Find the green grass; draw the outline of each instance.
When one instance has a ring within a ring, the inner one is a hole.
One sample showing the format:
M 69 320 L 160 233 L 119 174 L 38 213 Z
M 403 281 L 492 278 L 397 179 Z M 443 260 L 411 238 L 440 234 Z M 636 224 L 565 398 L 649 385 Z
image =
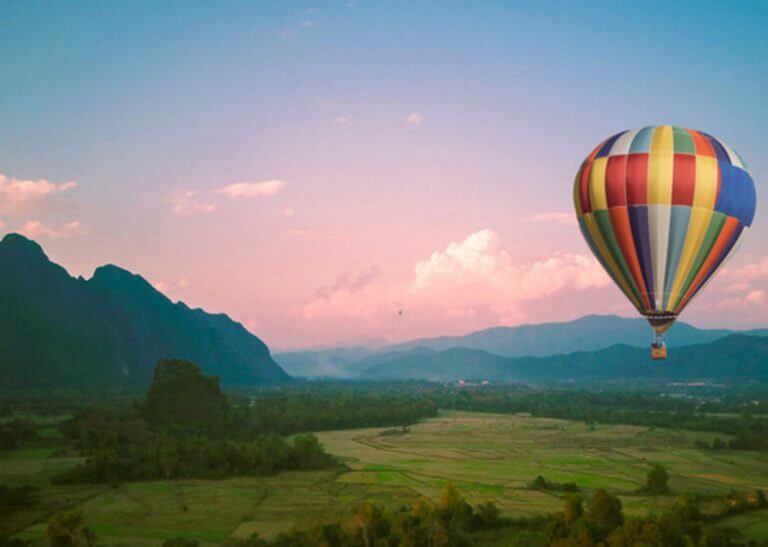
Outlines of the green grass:
M 721 522 L 720 525 L 735 528 L 739 530 L 745 539 L 760 542 L 764 542 L 768 541 L 768 509 L 747 514 L 735 516 Z
M 539 473 L 554 482 L 573 482 L 588 491 L 603 487 L 620 495 L 630 513 L 643 514 L 650 510 L 659 510 L 673 502 L 673 497 L 646 497 L 633 494 L 643 483 L 651 463 L 662 463 L 670 470 L 672 490 L 681 493 L 692 491 L 723 492 L 733 489 L 768 488 L 768 463 L 762 454 L 746 452 L 708 452 L 693 448 L 696 439 L 709 440 L 714 434 L 623 425 L 597 427 L 593 432 L 585 424 L 553 419 L 539 419 L 524 415 L 503 415 L 444 412 L 439 417 L 411 427 L 409 434 L 380 438 L 375 429 L 319 433 L 320 438 L 330 452 L 343 456 L 352 471 L 344 479 L 352 484 L 411 487 L 419 494 L 434 496 L 447 479 L 453 481 L 465 494 L 471 503 L 493 500 L 508 515 L 528 515 L 543 511 L 559 510 L 562 502 L 556 493 L 540 493 L 527 490 L 527 484 Z
M 597 427 L 593 432 L 582 423 L 526 416 L 449 412 L 411 427 L 407 434 L 380 436 L 381 428 L 326 432 L 317 434 L 328 450 L 349 466 L 331 470 L 282 473 L 273 477 L 218 480 L 183 480 L 128 483 L 115 488 L 108 485 L 52 487 L 46 482 L 53 470 L 75 465 L 79 459 L 56 457 L 56 453 L 31 450 L 0 454 L 0 478 L 18 483 L 29 481 L 42 486 L 40 507 L 15 513 L 2 530 L 22 531 L 20 535 L 44 546 L 45 521 L 53 511 L 64 508 L 82 510 L 87 524 L 96 531 L 103 545 L 155 546 L 172 537 L 195 537 L 212 546 L 229 537 L 246 537 L 255 532 L 268 538 L 296 526 L 342 519 L 366 500 L 388 505 L 410 504 L 421 496 L 436 499 L 447 482 L 453 482 L 472 504 L 494 500 L 506 516 L 522 516 L 562 509 L 562 494 L 529 490 L 526 485 L 539 474 L 554 482 L 574 482 L 588 492 L 601 487 L 620 495 L 627 511 L 633 515 L 662 510 L 673 502 L 673 496 L 652 497 L 636 495 L 652 462 L 663 463 L 670 471 L 672 488 L 676 492 L 768 488 L 768 462 L 763 454 L 731 451 L 709 452 L 693 448 L 696 439 L 710 439 L 713 434 L 618 425 Z M 748 537 L 763 538 L 766 531 L 766 512 L 737 516 L 727 522 L 743 530 Z M 506 531 L 499 531 L 482 538 L 490 545 L 509 545 Z

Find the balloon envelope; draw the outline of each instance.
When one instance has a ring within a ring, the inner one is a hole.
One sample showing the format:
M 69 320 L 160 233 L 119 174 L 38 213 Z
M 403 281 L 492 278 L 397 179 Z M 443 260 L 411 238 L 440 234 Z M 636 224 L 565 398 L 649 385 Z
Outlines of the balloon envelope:
M 574 201 L 581 231 L 598 260 L 640 313 L 647 317 L 658 333 L 663 333 L 733 252 L 754 220 L 756 196 L 754 182 L 743 160 L 723 142 L 705 133 L 689 129 L 665 125 L 625 131 L 609 138 L 595 148 L 582 164 L 574 182 Z

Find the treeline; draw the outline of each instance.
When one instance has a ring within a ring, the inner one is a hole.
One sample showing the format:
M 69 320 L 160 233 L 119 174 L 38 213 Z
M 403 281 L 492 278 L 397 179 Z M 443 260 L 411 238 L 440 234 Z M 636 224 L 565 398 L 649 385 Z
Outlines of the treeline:
M 35 390 L 8 390 L 0 391 L 0 420 L 10 420 L 19 415 L 30 414 L 53 417 L 71 414 L 81 409 L 84 405 L 101 402 L 129 402 L 138 396 L 142 396 L 143 392 L 136 390 L 131 391 L 103 389 L 96 390 L 82 389 L 37 389 Z
M 282 470 L 326 468 L 334 464 L 333 458 L 324 451 L 316 436 L 309 434 L 300 434 L 289 439 L 275 434 L 257 436 L 248 441 L 219 440 L 200 435 L 188 438 L 151 433 L 145 437 L 128 439 L 118 431 L 116 443 L 87 452 L 89 456 L 85 463 L 51 477 L 55 484 L 78 483 L 114 483 L 123 481 L 186 478 L 204 478 L 217 479 L 232 476 L 265 476 Z
M 580 488 L 573 482 L 560 483 L 551 481 L 539 474 L 527 487 L 532 490 L 544 491 L 567 492 L 579 492 Z
M 166 380 L 157 376 L 144 401 L 137 401 L 135 394 L 115 393 L 105 398 L 95 398 L 85 392 L 79 403 L 72 393 L 52 395 L 51 400 L 31 393 L 7 401 L 1 406 L 7 420 L 0 429 L 0 441 L 4 446 L 13 447 L 29 442 L 33 424 L 11 418 L 25 412 L 40 414 L 62 412 L 84 414 L 83 407 L 101 409 L 107 414 L 118 411 L 126 418 L 149 419 L 169 430 L 192 431 L 200 430 L 208 436 L 225 435 L 230 438 L 249 439 L 256 435 L 272 433 L 287 435 L 306 432 L 364 427 L 403 427 L 437 415 L 438 409 L 509 413 L 525 412 L 537 417 L 548 417 L 582 421 L 589 424 L 623 424 L 720 432 L 728 436 L 704 448 L 758 450 L 768 450 L 768 421 L 764 413 L 768 404 L 754 393 L 741 394 L 728 393 L 717 399 L 695 400 L 661 396 L 645 392 L 595 391 L 560 389 L 537 389 L 511 385 L 469 386 L 460 388 L 424 382 L 367 383 L 363 382 L 298 382 L 287 387 L 244 390 L 229 393 L 225 398 L 217 386 L 209 385 L 190 396 L 202 396 L 200 404 L 184 407 L 183 386 L 174 387 L 163 384 Z M 166 386 L 157 391 L 159 384 Z
M 370 427 L 406 426 L 437 415 L 438 409 L 437 401 L 416 386 L 385 385 L 381 386 L 346 384 L 310 384 L 303 386 L 263 390 L 240 394 L 235 400 L 244 406 L 244 418 L 250 430 L 256 433 L 274 432 L 284 434 L 300 432 Z
M 228 543 L 227 547 L 307 547 L 319 545 L 330 547 L 354 547 L 415 545 L 457 547 L 483 544 L 486 539 L 496 544 L 515 545 L 545 545 L 556 547 L 734 547 L 744 545 L 734 530 L 716 525 L 717 521 L 732 515 L 767 507 L 766 500 L 760 491 L 748 495 L 732 493 L 724 496 L 687 496 L 679 498 L 673 507 L 661 513 L 640 517 L 624 515 L 621 499 L 599 489 L 588 500 L 577 494 L 566 494 L 562 512 L 515 519 L 500 517 L 494 503 L 479 504 L 476 508 L 467 504 L 457 490 L 449 485 L 444 491 L 438 505 L 422 498 L 413 507 L 390 510 L 367 504 L 345 521 L 319 524 L 304 530 L 298 530 L 282 534 L 270 542 L 255 537 Z M 700 506 L 715 502 L 719 504 L 714 513 L 705 514 Z M 187 540 L 186 546 L 193 547 L 198 543 Z
M 363 427 L 404 426 L 438 414 L 436 401 L 409 386 L 351 389 L 347 386 L 327 385 L 233 392 L 228 398 L 220 389 L 216 378 L 205 377 L 193 363 L 171 360 L 158 363 L 151 385 L 142 401 L 121 397 L 112 402 L 96 402 L 81 409 L 59 425 L 60 431 L 73 446 L 89 458 L 84 464 L 54 476 L 53 481 L 58 483 L 107 482 L 188 477 L 215 478 L 238 475 L 267 475 L 280 470 L 321 468 L 333 465 L 333 461 L 310 431 Z
M 319 524 L 306 530 L 296 530 L 280 534 L 275 540 L 268 542 L 256 537 L 226 545 L 229 547 L 264 547 L 268 546 L 291 547 L 306 547 L 324 545 L 329 547 L 376 546 L 467 546 L 475 544 L 472 534 L 480 531 L 497 529 L 508 523 L 499 516 L 498 508 L 492 503 L 485 503 L 474 507 L 467 503 L 455 487 L 448 483 L 437 503 L 423 497 L 411 507 L 403 506 L 390 510 L 371 503 L 366 503 L 348 519 L 340 522 Z
M 764 436 L 762 424 L 759 421 L 754 428 L 750 430 L 749 425 L 742 425 L 742 429 L 738 431 L 733 439 L 725 440 L 717 437 L 710 443 L 700 440 L 695 441 L 695 447 L 706 450 L 758 450 L 765 449 L 768 442 Z
M 88 407 L 60 425 L 60 430 L 87 458 L 85 463 L 54 476 L 52 480 L 57 483 L 107 482 L 188 477 L 205 478 L 219 478 L 235 475 L 267 475 L 280 470 L 295 469 L 316 469 L 333 465 L 333 458 L 326 453 L 315 436 L 309 433 L 288 438 L 275 434 L 252 434 L 239 422 L 237 414 L 219 388 L 217 379 L 205 377 L 195 365 L 186 361 L 170 360 L 160 362 L 156 368 L 152 384 L 143 402 L 126 405 Z
M 652 427 L 677 428 L 699 431 L 717 431 L 733 437 L 726 447 L 745 450 L 768 450 L 768 419 L 746 411 L 748 407 L 732 405 L 718 407 L 722 412 L 739 410 L 742 414 L 734 415 L 712 414 L 715 405 L 702 405 L 696 402 L 639 393 L 597 392 L 566 390 L 539 390 L 515 388 L 508 386 L 484 386 L 473 388 L 436 388 L 432 394 L 440 408 L 471 411 L 507 413 L 529 413 L 536 417 L 547 417 L 582 421 L 586 423 L 625 424 Z
M 437 503 L 422 497 L 410 507 L 385 508 L 368 502 L 349 516 L 334 522 L 320 522 L 306 528 L 281 533 L 274 540 L 265 540 L 255 534 L 248 538 L 228 539 L 222 545 L 226 547 L 388 547 L 409 546 L 466 547 L 487 543 L 510 545 L 545 545 L 553 547 L 735 547 L 745 545 L 734 530 L 716 525 L 719 520 L 742 512 L 758 510 L 768 506 L 764 495 L 759 490 L 752 494 L 735 494 L 679 497 L 672 507 L 660 513 L 641 517 L 625 515 L 620 498 L 598 489 L 588 500 L 577 494 L 566 494 L 562 511 L 525 518 L 503 518 L 493 502 L 471 506 L 449 482 Z M 52 545 L 59 545 L 62 538 L 77 538 L 77 545 L 89 546 L 96 544 L 96 535 L 86 526 L 80 513 L 58 513 L 52 518 L 47 530 L 47 536 Z M 200 542 L 194 538 L 180 537 L 164 541 L 163 547 L 200 547 Z M 701 506 L 708 506 L 709 512 L 705 513 Z
M 765 507 L 766 503 L 762 492 L 752 497 L 735 495 L 723 497 L 723 501 L 729 508 L 714 515 L 702 513 L 700 500 L 694 496 L 685 496 L 678 499 L 673 507 L 661 513 L 639 517 L 635 516 L 629 517 L 624 514 L 621 499 L 599 489 L 586 503 L 581 497 L 570 494 L 566 496 L 563 511 L 550 516 L 542 532 L 545 544 L 553 547 L 590 546 L 629 547 L 641 546 L 656 547 L 727 547 L 743 545 L 734 530 L 716 525 L 716 521 L 737 512 L 751 511 Z

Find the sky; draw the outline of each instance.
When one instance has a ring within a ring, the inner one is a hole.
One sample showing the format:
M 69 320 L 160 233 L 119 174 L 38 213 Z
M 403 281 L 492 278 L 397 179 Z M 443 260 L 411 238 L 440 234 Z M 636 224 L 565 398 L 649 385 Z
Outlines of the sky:
M 6 0 L 0 8 L 0 232 L 20 232 L 38 241 L 52 260 L 87 279 L 100 264 L 113 263 L 140 274 L 175 301 L 230 315 L 275 349 L 465 333 L 489 326 L 567 320 L 590 313 L 635 314 L 631 306 L 594 261 L 575 224 L 571 193 L 574 175 L 585 156 L 607 136 L 628 128 L 667 123 L 707 131 L 737 150 L 749 166 L 758 191 L 757 218 L 739 253 L 683 314 L 683 319 L 700 327 L 768 327 L 768 156 L 766 150 L 768 67 L 768 2 L 560 2 L 342 1 L 338 2 L 58 1 L 34 2 Z

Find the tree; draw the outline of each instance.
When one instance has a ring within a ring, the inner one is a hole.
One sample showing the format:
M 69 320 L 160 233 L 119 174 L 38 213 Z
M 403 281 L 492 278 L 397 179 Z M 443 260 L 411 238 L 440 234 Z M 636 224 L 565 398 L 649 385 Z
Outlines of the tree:
M 494 529 L 501 526 L 500 513 L 498 508 L 495 503 L 490 502 L 478 504 L 474 517 L 474 527 L 478 529 Z
M 715 450 L 723 450 L 728 448 L 728 444 L 723 440 L 718 437 L 714 440 L 712 444 L 712 448 Z
M 368 502 L 353 516 L 350 523 L 350 527 L 357 540 L 366 547 L 372 547 L 376 545 L 379 539 L 385 538 L 389 535 L 390 527 L 389 521 L 381 508 L 374 504 Z
M 547 545 L 552 545 L 567 537 L 569 532 L 569 528 L 566 524 L 562 515 L 556 515 L 549 521 L 544 530 L 544 536 Z
M 530 484 L 530 488 L 536 490 L 545 490 L 549 488 L 549 483 L 542 475 L 538 475 Z
M 700 547 L 730 547 L 738 545 L 734 540 L 734 530 L 724 528 L 720 528 L 712 526 L 708 526 L 703 531 L 699 544 Z
M 296 465 L 297 468 L 306 469 L 317 469 L 325 467 L 332 463 L 332 459 L 324 450 L 317 437 L 311 433 L 296 435 L 292 440 L 292 447 Z
M 569 494 L 565 497 L 564 515 L 565 523 L 569 526 L 581 518 L 584 512 L 582 500 L 580 496 Z
M 205 376 L 196 365 L 188 361 L 174 359 L 160 361 L 155 369 L 152 383 L 147 393 L 143 409 L 144 417 L 149 425 L 156 428 L 202 431 L 221 435 L 231 419 L 232 412 L 229 404 L 219 385 L 218 378 Z
M 339 545 L 343 545 L 344 539 L 344 533 L 339 523 L 321 524 L 314 527 L 307 533 L 308 539 L 311 545 L 319 547 L 334 547 Z M 268 544 L 264 542 L 260 544 L 259 543 L 249 544 L 242 547 L 266 547 Z
M 653 494 L 664 494 L 670 492 L 668 485 L 669 475 L 665 467 L 660 464 L 654 464 L 648 472 L 646 476 L 646 484 L 644 488 L 645 492 Z
M 612 531 L 623 524 L 622 504 L 620 499 L 606 492 L 604 489 L 599 489 L 593 496 L 588 505 L 585 517 L 593 526 L 600 539 L 604 538 Z
M 95 533 L 84 525 L 84 520 L 81 512 L 59 512 L 54 514 L 50 521 L 46 531 L 46 535 L 49 541 L 51 547 L 90 547 L 95 545 L 96 539 Z
M 466 502 L 461 494 L 455 486 L 449 482 L 444 489 L 441 495 L 439 506 L 440 517 L 448 527 L 459 530 L 466 530 L 471 522 L 473 511 L 472 507 Z
M 768 500 L 766 498 L 765 494 L 761 489 L 757 489 L 756 491 L 755 489 L 754 495 L 755 503 L 760 507 L 762 507 L 768 504 Z

